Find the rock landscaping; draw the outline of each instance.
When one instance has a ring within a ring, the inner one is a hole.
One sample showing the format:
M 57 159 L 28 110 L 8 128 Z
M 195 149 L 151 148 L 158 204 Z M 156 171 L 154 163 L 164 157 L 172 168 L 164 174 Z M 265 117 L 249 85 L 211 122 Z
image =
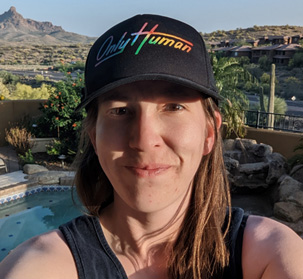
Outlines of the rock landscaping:
M 257 144 L 256 140 L 244 139 L 229 139 L 224 141 L 224 159 L 231 187 L 232 201 L 235 206 L 240 206 L 249 213 L 257 214 L 267 216 L 277 220 L 289 226 L 299 234 L 303 236 L 303 165 L 299 165 L 290 170 L 286 160 L 280 153 L 274 153 L 271 146 L 264 144 Z

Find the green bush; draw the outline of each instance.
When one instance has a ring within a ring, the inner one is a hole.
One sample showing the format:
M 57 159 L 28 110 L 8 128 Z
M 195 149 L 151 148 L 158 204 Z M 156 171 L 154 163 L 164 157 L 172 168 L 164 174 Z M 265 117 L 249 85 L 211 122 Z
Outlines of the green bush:
M 259 58 L 258 63 L 261 69 L 263 69 L 265 71 L 269 71 L 271 66 L 271 63 L 267 56 L 263 56 Z
M 35 162 L 35 160 L 32 153 L 31 149 L 30 149 L 24 153 L 26 154 L 24 155 L 20 154 L 18 155 L 20 160 L 20 163 L 23 167 L 26 164 L 34 164 Z
M 297 51 L 294 55 L 292 59 L 290 59 L 290 61 L 288 65 L 291 68 L 299 67 L 297 68 L 303 67 L 303 50 L 299 50 L 301 51 Z
M 58 142 L 55 143 L 55 146 L 50 147 L 50 153 L 51 149 L 60 151 L 61 153 L 66 155 L 76 153 L 79 139 L 79 131 L 81 128 L 82 121 L 86 115 L 85 108 L 78 112 L 75 112 L 76 107 L 78 106 L 81 100 L 81 91 L 84 86 L 83 75 L 78 75 L 75 79 L 69 74 L 67 74 L 65 79 L 55 84 L 55 90 L 51 93 L 49 98 L 41 105 L 40 109 L 43 115 L 37 120 L 37 126 L 35 134 L 38 137 L 52 137 L 57 138 Z
M 0 71 L 0 77 L 2 81 L 2 83 L 6 85 L 9 84 L 13 84 L 13 85 L 17 84 L 18 81 L 19 83 L 20 78 L 16 75 L 13 74 L 6 71 Z

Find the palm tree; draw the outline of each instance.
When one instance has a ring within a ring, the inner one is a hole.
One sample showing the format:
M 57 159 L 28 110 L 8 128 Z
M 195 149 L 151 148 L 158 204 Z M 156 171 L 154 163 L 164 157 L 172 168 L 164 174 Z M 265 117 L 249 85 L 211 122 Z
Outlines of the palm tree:
M 217 88 L 220 94 L 224 99 L 220 105 L 224 120 L 227 124 L 227 128 L 226 135 L 228 138 L 233 132 L 238 137 L 245 137 L 245 131 L 243 121 L 243 110 L 248 109 L 248 100 L 246 96 L 242 91 L 237 88 L 240 80 L 251 79 L 251 74 L 242 67 L 238 61 L 234 58 L 229 58 L 225 57 L 218 59 L 214 54 L 211 58 L 211 60 Z

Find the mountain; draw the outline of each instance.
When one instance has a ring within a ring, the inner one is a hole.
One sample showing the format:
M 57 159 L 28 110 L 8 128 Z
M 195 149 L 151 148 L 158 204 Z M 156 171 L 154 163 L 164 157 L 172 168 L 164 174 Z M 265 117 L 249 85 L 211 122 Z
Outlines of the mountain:
M 8 11 L 0 15 L 0 44 L 4 45 L 15 44 L 37 44 L 39 45 L 44 44 L 51 45 L 82 44 L 86 44 L 95 41 L 95 38 L 93 38 L 65 31 L 62 27 L 53 25 L 51 22 L 41 22 L 30 19 L 25 19 L 22 15 L 17 12 L 15 7 L 11 7 Z

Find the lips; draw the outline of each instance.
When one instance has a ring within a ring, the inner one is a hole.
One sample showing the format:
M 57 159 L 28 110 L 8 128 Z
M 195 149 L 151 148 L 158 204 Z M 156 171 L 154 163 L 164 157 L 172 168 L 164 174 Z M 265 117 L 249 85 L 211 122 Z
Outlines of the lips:
M 171 168 L 171 166 L 170 165 L 156 164 L 148 164 L 150 165 L 126 166 L 126 170 L 127 169 L 139 177 L 150 177 L 157 176 L 162 174 Z

